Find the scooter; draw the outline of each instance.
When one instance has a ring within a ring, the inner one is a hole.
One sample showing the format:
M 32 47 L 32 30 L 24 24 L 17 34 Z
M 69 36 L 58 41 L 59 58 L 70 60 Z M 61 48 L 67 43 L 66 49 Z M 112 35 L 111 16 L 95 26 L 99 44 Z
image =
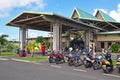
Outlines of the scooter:
M 103 59 L 102 62 L 102 68 L 104 73 L 111 73 L 113 70 L 113 66 L 111 62 L 113 61 L 111 59 L 105 60 L 107 59 Z
M 103 57 L 102 54 L 98 54 L 95 58 L 93 64 L 93 69 L 96 70 L 103 68 L 102 67 L 102 61 Z
M 117 59 L 116 63 L 118 70 L 119 74 L 120 72 L 120 55 L 117 55 Z

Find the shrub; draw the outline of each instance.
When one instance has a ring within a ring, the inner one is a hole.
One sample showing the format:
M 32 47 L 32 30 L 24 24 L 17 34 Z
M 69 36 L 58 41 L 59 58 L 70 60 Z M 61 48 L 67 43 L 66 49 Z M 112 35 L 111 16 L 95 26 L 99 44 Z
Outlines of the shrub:
M 112 52 L 117 53 L 120 47 L 118 43 L 115 43 L 111 45 Z

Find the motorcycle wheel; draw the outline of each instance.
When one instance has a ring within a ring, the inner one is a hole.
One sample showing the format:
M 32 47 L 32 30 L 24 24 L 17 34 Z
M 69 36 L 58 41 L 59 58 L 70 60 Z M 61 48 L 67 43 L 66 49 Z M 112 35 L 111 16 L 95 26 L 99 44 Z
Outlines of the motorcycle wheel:
M 120 74 L 120 68 L 119 66 L 118 71 Z
M 49 63 L 53 63 L 53 61 L 51 57 L 49 59 Z
M 68 65 L 70 66 L 74 65 L 73 64 L 71 60 L 68 60 Z
M 78 61 L 77 63 L 76 61 L 74 64 L 75 67 L 78 67 L 79 65 Z
M 56 60 L 56 64 L 60 64 L 60 59 L 58 57 Z
M 98 65 L 100 65 L 96 63 L 98 62 L 94 62 L 93 65 L 93 69 L 96 70 L 98 69 Z
M 87 62 L 86 61 L 85 68 L 89 68 L 90 64 Z
M 111 73 L 113 70 L 113 66 L 112 65 L 110 66 L 106 66 L 106 70 L 104 70 L 104 73 Z

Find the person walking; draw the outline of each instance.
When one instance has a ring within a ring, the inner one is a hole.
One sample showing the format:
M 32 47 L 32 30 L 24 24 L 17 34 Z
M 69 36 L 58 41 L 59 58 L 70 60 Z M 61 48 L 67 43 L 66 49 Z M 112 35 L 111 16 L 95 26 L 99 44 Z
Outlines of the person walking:
M 45 54 L 45 47 L 46 49 L 44 42 L 41 46 L 42 55 L 44 56 Z

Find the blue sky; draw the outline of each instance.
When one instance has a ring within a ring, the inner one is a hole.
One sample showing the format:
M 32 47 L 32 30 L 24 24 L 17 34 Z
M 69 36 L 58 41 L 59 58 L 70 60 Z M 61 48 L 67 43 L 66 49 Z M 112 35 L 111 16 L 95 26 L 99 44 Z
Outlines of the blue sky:
M 60 15 L 67 17 L 71 18 L 70 17 L 71 15 L 73 10 L 75 7 L 80 8 L 80 9 L 85 11 L 91 14 L 94 14 L 98 8 L 99 9 L 100 9 L 115 19 L 120 22 L 120 1 L 118 0 L 2 0 L 0 3 L 0 36 L 1 34 L 5 34 L 9 35 L 9 38 L 7 39 L 11 40 L 16 39 L 14 40 L 19 40 L 19 29 L 15 27 L 7 26 L 4 25 L 10 20 L 16 16 L 20 13 L 24 11 L 28 11 L 41 12 L 53 12 Z M 29 30 L 28 35 L 29 33 L 29 37 L 35 37 L 43 35 L 43 32 L 39 31 L 37 31 Z M 45 35 L 43 36 L 47 36 L 49 34 L 45 33 L 44 33 Z

